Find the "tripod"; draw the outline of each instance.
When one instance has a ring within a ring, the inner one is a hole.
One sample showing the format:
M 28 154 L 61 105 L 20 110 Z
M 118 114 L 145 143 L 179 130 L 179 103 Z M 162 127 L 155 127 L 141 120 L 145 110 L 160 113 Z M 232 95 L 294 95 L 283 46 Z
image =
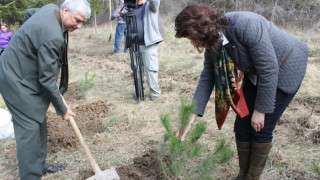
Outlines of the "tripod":
M 127 33 L 126 41 L 126 45 L 129 49 L 131 61 L 131 68 L 133 72 L 134 76 L 135 93 L 135 97 L 138 102 L 140 101 L 144 101 L 144 90 L 143 85 L 144 67 L 138 42 L 138 36 L 137 23 L 135 14 L 134 9 L 134 5 L 127 5 L 128 11 L 126 15 Z

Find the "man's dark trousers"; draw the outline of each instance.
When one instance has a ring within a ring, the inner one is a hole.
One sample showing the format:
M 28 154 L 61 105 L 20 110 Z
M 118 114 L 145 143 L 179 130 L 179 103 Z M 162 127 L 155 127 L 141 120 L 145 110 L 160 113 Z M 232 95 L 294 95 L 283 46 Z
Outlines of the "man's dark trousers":
M 6 104 L 11 113 L 15 113 L 12 116 L 14 127 L 15 137 L 17 144 L 17 152 L 19 160 L 19 169 L 20 177 L 27 180 L 40 180 L 42 176 L 43 172 L 42 173 L 45 163 L 45 159 L 47 155 L 47 122 L 46 117 L 43 122 L 44 123 L 40 123 L 31 119 L 18 111 L 6 101 Z

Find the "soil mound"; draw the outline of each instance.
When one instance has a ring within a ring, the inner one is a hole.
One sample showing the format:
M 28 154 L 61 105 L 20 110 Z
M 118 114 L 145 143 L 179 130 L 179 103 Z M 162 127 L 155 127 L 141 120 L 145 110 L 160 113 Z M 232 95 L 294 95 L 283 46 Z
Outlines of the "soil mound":
M 48 152 L 52 152 L 55 153 L 62 150 L 62 149 L 66 150 L 71 151 L 78 149 L 79 140 L 77 138 L 74 131 L 68 121 L 62 120 L 61 117 L 52 112 L 47 112 L 48 138 L 47 142 L 48 148 Z M 108 115 L 108 109 L 110 105 L 107 101 L 99 101 L 84 105 L 80 105 L 72 110 L 76 115 L 75 120 L 83 136 L 91 136 L 95 134 L 103 131 L 103 126 L 101 120 Z
M 155 150 L 150 150 L 140 157 L 137 157 L 133 159 L 133 164 L 126 165 L 119 167 L 116 169 L 118 174 L 119 174 L 121 180 L 151 180 L 149 179 L 156 180 L 162 180 L 163 176 L 161 172 L 161 166 L 160 161 L 157 157 L 159 153 Z

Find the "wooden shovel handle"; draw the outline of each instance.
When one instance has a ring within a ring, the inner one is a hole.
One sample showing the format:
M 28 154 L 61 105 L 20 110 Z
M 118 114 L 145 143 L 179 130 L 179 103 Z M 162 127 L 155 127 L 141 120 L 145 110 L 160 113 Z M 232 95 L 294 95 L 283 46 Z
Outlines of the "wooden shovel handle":
M 86 154 L 95 173 L 96 174 L 102 171 L 101 170 L 100 168 L 93 157 L 88 147 L 85 142 L 83 137 L 74 119 L 71 115 L 69 118 L 69 121 L 73 128 L 76 134 L 76 135 L 85 151 Z

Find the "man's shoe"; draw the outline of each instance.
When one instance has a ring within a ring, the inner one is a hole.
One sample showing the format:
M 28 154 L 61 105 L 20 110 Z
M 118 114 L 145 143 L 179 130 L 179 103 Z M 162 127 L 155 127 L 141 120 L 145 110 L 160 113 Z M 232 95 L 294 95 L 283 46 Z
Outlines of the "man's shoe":
M 46 168 L 43 170 L 43 174 L 48 173 L 54 173 L 58 171 L 60 171 L 66 168 L 67 166 L 63 164 L 59 164 L 61 165 L 50 165 Z
M 159 97 L 160 96 L 150 96 L 150 100 L 153 101 L 157 100 Z

